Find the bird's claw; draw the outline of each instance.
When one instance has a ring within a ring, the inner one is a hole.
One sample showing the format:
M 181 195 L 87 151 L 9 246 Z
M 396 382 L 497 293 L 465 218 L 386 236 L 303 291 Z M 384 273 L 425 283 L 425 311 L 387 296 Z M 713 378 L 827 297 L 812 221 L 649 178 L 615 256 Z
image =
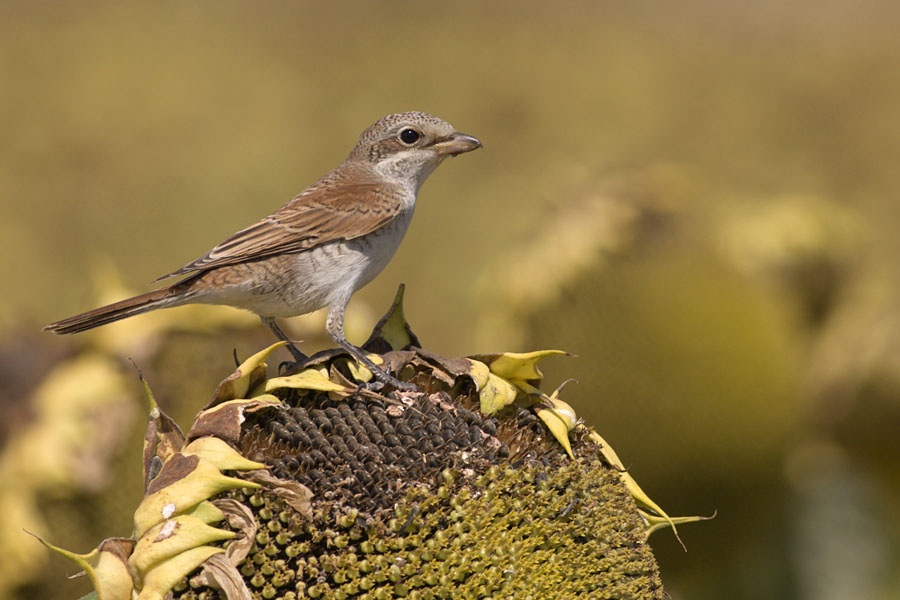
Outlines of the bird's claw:
M 295 370 L 300 371 L 305 365 L 306 361 L 293 361 L 287 360 L 280 363 L 278 367 L 278 375 L 285 375 Z
M 363 391 L 379 392 L 380 390 L 384 388 L 385 384 L 379 381 L 371 381 L 369 382 L 361 382 L 357 384 L 355 395 L 359 395 Z
M 410 382 L 402 381 L 385 372 L 381 371 L 374 374 L 376 379 L 366 383 L 359 384 L 357 391 L 364 389 L 377 392 L 382 390 L 386 387 L 393 388 L 399 391 L 417 391 L 418 389 L 416 385 Z
M 406 391 L 410 392 L 414 391 L 418 391 L 418 388 L 414 383 L 402 381 L 392 377 L 392 386 L 401 391 Z

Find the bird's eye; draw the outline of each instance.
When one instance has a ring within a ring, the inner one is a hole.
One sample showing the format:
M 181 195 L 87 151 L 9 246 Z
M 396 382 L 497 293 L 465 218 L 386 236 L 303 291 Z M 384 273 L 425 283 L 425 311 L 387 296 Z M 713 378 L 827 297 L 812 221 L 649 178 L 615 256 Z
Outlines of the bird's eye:
M 413 144 L 420 139 L 420 133 L 414 129 L 410 128 L 406 128 L 401 131 L 399 135 L 400 140 L 405 144 L 409 145 Z

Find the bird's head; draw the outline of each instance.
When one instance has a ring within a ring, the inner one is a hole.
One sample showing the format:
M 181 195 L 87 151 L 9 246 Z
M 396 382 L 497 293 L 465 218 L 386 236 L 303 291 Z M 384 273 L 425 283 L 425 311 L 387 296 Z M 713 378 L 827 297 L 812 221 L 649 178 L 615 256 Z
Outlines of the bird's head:
M 445 158 L 474 150 L 482 146 L 481 142 L 473 136 L 456 131 L 449 123 L 424 112 L 407 112 L 389 115 L 378 120 L 362 133 L 348 160 L 368 162 L 380 174 L 391 179 L 414 184 L 417 190 L 427 177 Z

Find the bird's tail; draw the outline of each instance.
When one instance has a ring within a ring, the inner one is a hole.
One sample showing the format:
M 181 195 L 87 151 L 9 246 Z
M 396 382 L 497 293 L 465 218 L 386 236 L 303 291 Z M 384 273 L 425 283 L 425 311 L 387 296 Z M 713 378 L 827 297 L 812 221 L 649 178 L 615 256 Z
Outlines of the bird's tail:
M 71 334 L 84 331 L 136 315 L 151 311 L 156 309 L 179 305 L 185 298 L 171 288 L 164 288 L 129 298 L 76 315 L 47 325 L 42 329 L 60 334 Z

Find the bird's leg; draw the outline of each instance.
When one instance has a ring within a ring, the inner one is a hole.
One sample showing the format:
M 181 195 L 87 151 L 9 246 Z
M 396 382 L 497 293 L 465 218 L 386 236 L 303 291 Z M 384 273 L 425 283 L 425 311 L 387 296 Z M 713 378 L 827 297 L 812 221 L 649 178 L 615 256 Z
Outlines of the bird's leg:
M 371 371 L 379 383 L 378 388 L 387 385 L 399 390 L 410 391 L 418 390 L 414 384 L 401 381 L 388 373 L 368 358 L 362 350 L 349 342 L 345 337 L 343 325 L 347 301 L 337 306 L 332 306 L 329 310 L 326 322 L 326 331 L 333 340 L 359 362 Z M 375 385 L 370 388 L 376 389 Z
M 309 357 L 300 351 L 293 342 L 279 326 L 273 317 L 262 317 L 261 315 L 260 319 L 274 334 L 274 335 L 287 344 L 287 348 L 294 358 L 294 363 L 284 363 L 278 368 L 282 371 L 284 367 L 299 367 L 306 363 Z

